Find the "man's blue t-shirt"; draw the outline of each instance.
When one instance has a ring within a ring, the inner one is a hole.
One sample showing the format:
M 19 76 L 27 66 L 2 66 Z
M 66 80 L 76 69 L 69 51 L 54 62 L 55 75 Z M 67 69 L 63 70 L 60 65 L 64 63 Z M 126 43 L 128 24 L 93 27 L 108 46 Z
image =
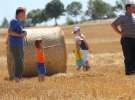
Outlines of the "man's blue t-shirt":
M 12 21 L 11 19 L 9 30 L 13 32 L 15 32 L 19 34 L 22 34 L 23 32 L 23 24 L 17 19 L 13 19 Z M 9 44 L 12 46 L 16 45 L 15 46 L 17 45 L 18 46 L 23 46 L 23 38 L 14 36 L 12 36 L 10 34 L 9 39 Z

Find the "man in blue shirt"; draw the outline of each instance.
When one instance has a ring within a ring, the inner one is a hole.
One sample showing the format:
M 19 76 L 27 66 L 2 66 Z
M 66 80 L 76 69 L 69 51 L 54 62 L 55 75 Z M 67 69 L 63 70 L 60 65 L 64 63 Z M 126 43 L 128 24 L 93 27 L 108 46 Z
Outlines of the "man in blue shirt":
M 14 65 L 12 69 L 11 70 L 13 71 L 9 71 L 10 79 L 16 79 L 14 80 L 19 81 L 19 79 L 21 79 L 23 71 L 23 53 L 24 55 L 23 50 L 23 45 L 25 34 L 23 30 L 24 27 L 22 23 L 25 20 L 26 16 L 26 12 L 24 8 L 20 7 L 16 10 L 16 19 L 11 20 L 8 32 L 8 43 L 10 52 L 12 57 L 11 58 L 12 61 L 14 61 Z

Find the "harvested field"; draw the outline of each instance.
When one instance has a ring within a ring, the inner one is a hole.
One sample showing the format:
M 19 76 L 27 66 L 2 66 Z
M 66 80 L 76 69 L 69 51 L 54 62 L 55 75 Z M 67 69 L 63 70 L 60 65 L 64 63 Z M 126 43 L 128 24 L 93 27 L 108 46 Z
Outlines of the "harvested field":
M 62 27 L 65 33 L 66 42 L 67 46 L 68 60 L 68 72 L 65 74 L 57 74 L 52 76 L 46 77 L 45 82 L 41 83 L 38 82 L 37 77 L 31 78 L 25 78 L 19 83 L 11 82 L 3 79 L 9 75 L 7 75 L 6 62 L 6 51 L 4 42 L 5 38 L 5 36 L 4 35 L 0 35 L 0 41 L 2 48 L 1 46 L 0 53 L 0 87 L 0 100 L 134 100 L 135 98 L 134 91 L 135 93 L 135 85 L 134 87 L 135 81 L 135 76 L 132 76 L 128 77 L 124 75 L 123 58 L 119 41 L 120 37 L 119 35 L 118 35 L 111 29 L 110 24 L 106 23 L 101 25 L 100 24 L 94 25 L 96 24 L 88 24 L 80 25 L 83 33 L 85 34 L 88 40 L 89 44 L 90 45 L 93 57 L 92 60 L 92 67 L 90 71 L 89 72 L 85 72 L 81 71 L 77 72 L 75 68 L 70 62 L 73 59 L 70 59 L 70 55 L 74 47 L 73 37 L 71 31 L 72 31 L 72 27 L 70 26 L 66 26 Z

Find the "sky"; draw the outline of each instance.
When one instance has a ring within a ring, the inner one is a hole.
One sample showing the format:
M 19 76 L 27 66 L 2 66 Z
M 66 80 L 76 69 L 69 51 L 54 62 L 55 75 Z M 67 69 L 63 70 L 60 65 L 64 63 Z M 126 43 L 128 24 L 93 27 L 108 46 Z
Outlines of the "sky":
M 52 0 L 1 0 L 0 5 L 0 23 L 1 23 L 4 17 L 8 18 L 9 22 L 13 17 L 14 19 L 14 16 L 16 8 L 22 6 L 26 8 L 27 10 L 27 12 L 33 9 L 42 8 L 44 8 L 47 3 L 51 1 Z M 78 1 L 82 3 L 83 7 L 83 10 L 84 12 L 87 8 L 87 4 L 88 0 L 60 0 L 64 3 L 65 7 L 73 1 Z M 112 4 L 110 5 L 114 5 L 116 0 L 103 0 L 106 2 Z M 65 17 L 61 17 L 58 21 L 58 23 L 64 23 L 65 19 Z M 52 24 L 53 22 L 54 21 L 49 21 L 48 24 Z

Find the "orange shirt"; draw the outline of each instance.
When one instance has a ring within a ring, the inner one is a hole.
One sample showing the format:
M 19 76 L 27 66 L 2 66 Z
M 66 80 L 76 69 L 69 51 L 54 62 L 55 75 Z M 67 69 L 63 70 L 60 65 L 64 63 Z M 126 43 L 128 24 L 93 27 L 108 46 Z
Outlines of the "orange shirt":
M 36 58 L 38 63 L 44 63 L 45 61 L 45 59 L 42 49 L 38 48 L 36 48 L 35 52 L 36 50 Z

